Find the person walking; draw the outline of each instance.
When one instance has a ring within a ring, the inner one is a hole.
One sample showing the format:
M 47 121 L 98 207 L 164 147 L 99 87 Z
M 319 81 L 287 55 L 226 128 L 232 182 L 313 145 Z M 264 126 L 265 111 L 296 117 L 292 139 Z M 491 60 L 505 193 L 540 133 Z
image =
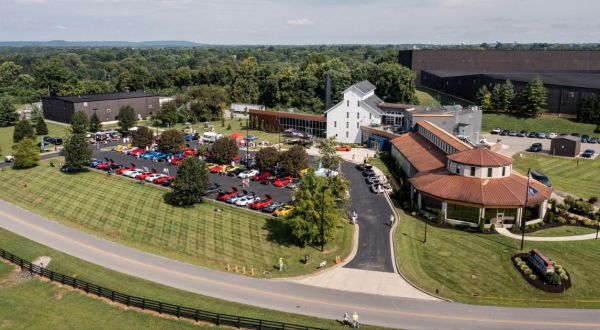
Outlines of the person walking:
M 283 268 L 283 259 L 281 256 L 279 259 L 279 271 L 281 272 Z
M 344 327 L 349 326 L 351 325 L 350 320 L 349 314 L 346 312 L 345 314 L 344 312 L 343 321 Z
M 358 329 L 360 327 L 359 324 L 359 316 L 357 312 L 355 311 L 352 316 L 352 326 L 354 329 Z
M 390 216 L 390 227 L 392 227 L 394 225 L 395 217 L 393 214 L 391 215 Z

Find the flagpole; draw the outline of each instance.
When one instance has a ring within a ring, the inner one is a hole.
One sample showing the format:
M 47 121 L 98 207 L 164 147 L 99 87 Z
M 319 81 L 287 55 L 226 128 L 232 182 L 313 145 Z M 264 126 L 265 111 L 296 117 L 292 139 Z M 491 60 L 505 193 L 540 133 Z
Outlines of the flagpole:
M 525 226 L 526 228 L 525 217 L 526 209 L 528 202 L 529 191 L 530 173 L 530 169 L 531 171 L 530 167 L 528 170 L 527 179 L 526 193 L 525 204 L 523 211 L 521 215 L 522 235 L 521 242 L 521 246 L 520 250 L 523 251 L 524 246 Z

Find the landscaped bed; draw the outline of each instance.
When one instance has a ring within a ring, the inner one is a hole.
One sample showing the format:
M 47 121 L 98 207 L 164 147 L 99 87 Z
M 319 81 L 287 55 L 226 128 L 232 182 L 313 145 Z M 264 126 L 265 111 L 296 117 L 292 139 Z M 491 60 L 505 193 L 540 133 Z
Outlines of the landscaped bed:
M 151 185 L 140 185 L 119 176 L 110 176 L 94 171 L 71 175 L 64 174 L 49 166 L 49 160 L 41 162 L 40 166 L 26 170 L 6 170 L 0 173 L 1 186 L 0 193 L 1 198 L 46 217 L 104 238 L 159 255 L 225 271 L 229 263 L 231 269 L 244 267 L 248 273 L 263 277 L 299 275 L 314 272 L 320 262 L 306 265 L 299 261 L 308 253 L 314 261 L 326 260 L 330 266 L 339 254 L 343 260 L 351 250 L 353 226 L 340 221 L 337 234 L 322 253 L 314 247 L 301 248 L 292 243 L 283 220 L 219 203 L 209 201 L 187 208 L 170 206 L 164 202 L 165 189 Z M 282 272 L 274 271 L 281 256 L 287 268 Z M 61 160 L 54 159 L 55 164 Z
M 512 262 L 517 270 L 529 284 L 536 288 L 545 292 L 554 293 L 563 293 L 571 287 L 571 276 L 558 264 L 554 263 L 554 267 L 556 267 L 557 271 L 556 273 L 553 272 L 549 274 L 545 275 L 540 274 L 531 263 L 531 254 L 519 253 L 511 257 Z

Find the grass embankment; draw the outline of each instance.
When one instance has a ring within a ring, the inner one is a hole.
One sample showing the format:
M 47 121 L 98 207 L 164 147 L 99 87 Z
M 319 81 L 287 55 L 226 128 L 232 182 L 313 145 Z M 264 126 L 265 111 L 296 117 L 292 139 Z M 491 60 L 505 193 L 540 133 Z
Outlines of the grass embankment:
M 592 196 L 600 196 L 600 158 L 592 159 L 571 159 L 546 155 L 524 154 L 522 157 L 518 155 L 514 156 L 514 168 L 520 172 L 526 174 L 529 168 L 537 170 L 547 175 L 555 189 L 586 199 Z
M 12 154 L 13 137 L 14 125 L 9 127 L 0 127 L 0 155 L 7 155 Z M 46 122 L 49 131 L 48 136 L 65 138 L 65 130 L 69 127 L 65 125 L 61 125 L 54 123 Z M 37 142 L 41 141 L 42 136 L 37 136 Z M 47 146 L 49 149 L 52 145 Z
M 542 237 L 552 237 L 571 236 L 589 234 L 595 233 L 596 229 L 586 227 L 576 226 L 561 226 L 552 228 L 544 229 L 531 233 L 527 234 L 527 236 Z
M 300 248 L 293 244 L 282 220 L 236 207 L 213 202 L 205 202 L 188 208 L 174 207 L 166 204 L 163 199 L 166 190 L 151 184 L 141 185 L 120 176 L 110 176 L 94 171 L 72 175 L 61 174 L 56 168 L 49 167 L 47 159 L 38 167 L 26 170 L 6 170 L 0 173 L 1 188 L 0 198 L 16 204 L 38 214 L 107 239 L 162 256 L 224 271 L 227 264 L 253 269 L 256 276 L 266 277 L 299 275 L 315 272 L 319 260 L 328 260 L 330 265 L 338 254 L 343 258 L 350 253 L 352 241 L 352 226 L 341 222 L 336 237 L 328 244 L 324 253 L 313 247 Z M 273 272 L 281 256 L 287 266 L 283 272 Z M 300 262 L 306 252 L 316 261 L 306 265 Z M 224 212 L 216 212 L 215 208 L 222 208 Z
M 442 105 L 452 105 L 456 104 L 464 106 L 472 105 L 473 103 L 466 100 L 455 97 L 451 95 L 442 93 L 435 90 L 424 87 L 418 87 L 415 93 L 419 105 L 434 107 L 439 107 Z
M 528 117 L 519 117 L 508 114 L 502 114 L 484 113 L 482 121 L 482 133 L 488 133 L 495 128 L 499 128 L 518 131 L 525 130 L 539 132 L 552 132 L 557 134 L 564 133 L 570 134 L 575 132 L 592 136 L 600 134 L 594 132 L 597 125 L 585 123 L 579 123 L 573 119 L 563 118 L 555 116 L 543 116 L 534 118 Z
M 12 287 L 0 287 L 0 324 L 6 323 L 9 328 L 23 328 L 131 329 L 153 328 L 158 329 L 185 329 L 195 327 L 191 322 L 183 321 L 169 320 L 135 311 L 128 311 L 73 291 L 35 280 Z M 49 248 L 4 230 L 0 229 L 0 247 L 24 258 L 31 260 L 43 254 L 52 257 L 48 269 L 62 273 L 131 295 L 209 311 L 284 322 L 323 328 L 341 328 L 337 322 L 300 315 L 273 311 L 190 293 L 122 274 L 84 261 Z M 0 263 L 0 279 L 11 269 L 8 265 Z M 62 297 L 59 301 L 54 296 L 56 292 L 61 292 Z M 332 315 L 332 318 L 340 316 Z
M 600 250 L 600 246 L 596 240 L 565 242 L 525 242 L 525 250 L 536 248 L 549 257 L 563 265 L 572 276 L 573 285 L 565 294 L 553 294 L 545 293 L 530 286 L 522 277 L 511 263 L 510 257 L 518 252 L 520 241 L 494 234 L 479 234 L 428 226 L 427 243 L 423 244 L 424 223 L 401 211 L 401 221 L 395 233 L 395 249 L 397 262 L 403 274 L 412 282 L 429 292 L 439 291 L 439 295 L 457 301 L 465 303 L 532 307 L 536 306 L 581 308 L 586 307 L 600 308 L 600 288 L 597 284 L 597 275 L 600 271 L 600 265 L 597 261 Z

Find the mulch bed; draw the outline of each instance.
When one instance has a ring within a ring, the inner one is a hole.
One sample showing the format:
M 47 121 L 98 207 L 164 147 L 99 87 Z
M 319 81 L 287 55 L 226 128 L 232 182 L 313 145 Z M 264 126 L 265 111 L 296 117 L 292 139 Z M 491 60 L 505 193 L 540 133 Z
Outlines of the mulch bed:
M 545 292 L 552 293 L 563 293 L 571 287 L 571 276 L 567 271 L 568 280 L 561 279 L 561 284 L 557 285 L 552 285 L 545 283 L 544 277 L 539 274 L 535 272 L 535 268 L 528 262 L 529 256 L 527 253 L 519 253 L 512 256 L 511 261 L 513 265 L 522 277 L 532 286 Z M 534 281 L 528 275 L 524 274 L 514 261 L 517 257 L 526 262 L 535 273 L 537 277 Z

